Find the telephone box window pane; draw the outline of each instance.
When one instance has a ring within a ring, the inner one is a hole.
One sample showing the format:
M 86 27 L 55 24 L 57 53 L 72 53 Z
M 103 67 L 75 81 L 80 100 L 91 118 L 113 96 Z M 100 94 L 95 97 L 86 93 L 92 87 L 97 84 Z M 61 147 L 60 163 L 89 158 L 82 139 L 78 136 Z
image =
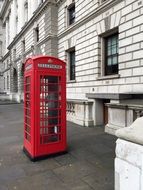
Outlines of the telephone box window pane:
M 59 135 L 49 135 L 47 136 L 42 136 L 44 137 L 40 139 L 41 144 L 46 144 L 59 141 L 58 136 Z
M 25 136 L 25 137 L 30 143 L 31 139 L 30 135 L 26 133 Z
M 26 125 L 26 130 L 30 135 L 31 128 L 30 130 L 30 126 Z
M 59 124 L 59 118 L 61 115 L 61 103 L 59 99 L 59 96 L 61 100 L 61 81 L 60 77 L 56 76 L 41 76 L 40 79 L 40 92 L 41 90 L 40 95 L 40 142 L 41 144 L 45 144 L 59 141 L 58 135 L 60 130 L 59 128 L 61 128 Z

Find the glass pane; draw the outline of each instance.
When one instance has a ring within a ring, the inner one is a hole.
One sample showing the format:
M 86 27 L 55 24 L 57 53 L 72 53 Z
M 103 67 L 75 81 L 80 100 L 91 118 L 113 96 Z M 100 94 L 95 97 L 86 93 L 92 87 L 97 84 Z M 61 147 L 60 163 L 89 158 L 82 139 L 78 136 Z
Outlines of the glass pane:
M 69 11 L 69 24 L 71 24 L 75 22 L 75 6 L 74 6 L 70 8 Z
M 108 38 L 107 42 L 107 46 L 110 47 L 111 45 L 111 38 Z
M 75 80 L 75 51 L 71 51 L 69 54 L 70 58 L 70 80 Z
M 112 45 L 116 45 L 117 43 L 117 36 L 113 36 L 112 39 Z
M 116 56 L 112 58 L 112 61 L 113 65 L 114 65 L 118 63 L 117 56 Z
M 112 65 L 112 73 L 116 74 L 117 72 L 118 74 L 118 64 L 114 64 L 116 65 Z
M 75 65 L 75 51 L 71 51 L 73 52 L 70 52 L 70 63 L 71 65 Z
M 112 55 L 117 53 L 117 48 L 115 44 L 113 47 L 112 45 Z
M 110 58 L 108 58 L 107 63 L 107 65 L 112 65 L 112 59 Z
M 108 48 L 108 56 L 112 55 L 111 54 L 111 48 Z
M 105 48 L 106 46 L 105 52 L 106 50 L 105 56 L 106 54 L 105 61 L 105 73 L 106 75 L 110 75 L 118 73 L 118 34 L 114 34 L 106 38 L 105 39 L 105 46 L 106 44 Z

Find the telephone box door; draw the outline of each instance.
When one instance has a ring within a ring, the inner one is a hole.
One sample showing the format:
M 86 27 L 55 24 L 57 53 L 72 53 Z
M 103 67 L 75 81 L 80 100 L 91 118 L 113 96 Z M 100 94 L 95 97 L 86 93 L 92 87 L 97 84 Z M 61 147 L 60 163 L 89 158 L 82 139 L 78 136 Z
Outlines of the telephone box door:
M 37 97 L 39 110 L 38 108 L 37 112 L 38 110 L 39 119 L 37 116 L 37 118 L 39 122 L 37 130 L 38 139 L 38 143 L 37 148 L 38 153 L 43 154 L 46 150 L 46 152 L 51 153 L 55 152 L 58 148 L 59 151 L 64 151 L 65 147 L 66 140 L 65 133 L 66 127 L 65 129 L 66 123 L 65 118 L 61 118 L 65 116 L 65 98 L 65 88 L 63 85 L 65 80 L 63 75 L 59 73 L 59 74 L 53 72 L 49 74 L 41 72 L 42 73 L 38 73 L 38 91 L 39 97 Z M 46 146 L 49 144 L 51 146 Z

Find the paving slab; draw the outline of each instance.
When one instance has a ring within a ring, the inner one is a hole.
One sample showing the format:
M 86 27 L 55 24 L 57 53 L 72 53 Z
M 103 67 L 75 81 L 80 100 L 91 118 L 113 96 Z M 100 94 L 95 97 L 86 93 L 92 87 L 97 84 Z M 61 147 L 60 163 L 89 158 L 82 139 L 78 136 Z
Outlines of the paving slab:
M 31 162 L 23 152 L 22 150 L 23 146 L 23 104 L 4 104 L 0 106 L 0 190 L 61 190 L 114 190 L 114 167 L 115 147 L 116 137 L 109 135 L 104 133 L 104 127 L 94 127 L 88 128 L 84 127 L 68 122 L 67 121 L 68 135 L 68 153 L 61 155 L 48 158 L 48 159 L 35 162 Z

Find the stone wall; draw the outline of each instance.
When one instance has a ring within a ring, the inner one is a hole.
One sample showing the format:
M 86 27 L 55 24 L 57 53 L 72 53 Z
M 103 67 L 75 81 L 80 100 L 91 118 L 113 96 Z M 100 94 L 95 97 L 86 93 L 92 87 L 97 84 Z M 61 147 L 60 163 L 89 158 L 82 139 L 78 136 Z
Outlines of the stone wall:
M 131 126 L 126 128 L 117 130 L 116 134 L 119 138 L 116 143 L 116 148 L 115 169 L 115 190 L 143 190 L 143 137 L 142 139 L 143 131 L 143 117 L 137 119 Z
M 76 123 L 85 127 L 94 126 L 93 112 L 92 108 L 93 110 L 93 103 L 92 101 L 88 102 L 90 101 L 82 101 L 78 102 L 80 101 L 71 100 L 67 100 L 67 119 L 72 122 L 76 122 Z
M 107 104 L 108 108 L 108 123 L 105 127 L 105 132 L 109 133 L 110 134 L 115 134 L 116 130 L 119 130 L 117 129 L 127 127 L 129 126 L 138 118 L 142 116 L 143 116 L 143 109 L 142 100 L 139 99 L 137 100 L 134 99 L 134 102 L 133 100 L 131 101 L 127 100 L 125 101 L 121 101 L 124 103 L 111 103 Z M 132 104 L 133 103 L 135 104 Z
M 142 61 L 143 57 L 142 47 L 143 43 L 143 25 L 142 21 L 143 15 L 143 2 L 140 0 L 119 0 L 101 1 L 97 0 L 91 1 L 75 1 L 75 23 L 69 26 L 67 21 L 68 19 L 68 8 L 73 1 L 65 0 L 58 4 L 58 57 L 63 60 L 66 60 L 68 69 L 69 66 L 68 61 L 68 49 L 75 47 L 75 81 L 68 81 L 67 86 L 67 99 L 74 99 L 79 102 L 84 100 L 88 101 L 86 94 L 99 94 L 101 93 L 112 94 L 127 93 L 125 94 L 136 93 L 143 93 L 143 65 Z M 106 76 L 104 74 L 104 47 L 103 38 L 111 32 L 119 32 L 119 69 L 118 74 Z M 115 113 L 119 112 L 122 117 L 121 120 L 114 122 L 118 128 L 130 125 L 134 118 L 129 118 L 132 111 L 128 111 L 122 110 L 119 105 Z M 100 113 L 96 112 L 95 119 L 93 120 L 97 121 L 99 115 L 103 115 L 102 110 L 103 110 L 102 105 L 99 107 Z M 114 109 L 109 109 L 110 118 L 113 117 Z M 104 124 L 102 118 L 96 123 Z M 139 105 L 133 100 L 132 104 Z M 123 120 L 123 117 L 127 121 L 127 125 Z M 93 107 L 93 111 L 97 109 Z
M 9 66 L 7 67 L 11 70 L 5 69 L 4 72 L 4 76 L 7 79 L 8 74 L 10 78 L 9 90 L 8 88 L 2 89 L 11 94 L 10 98 L 12 99 L 13 98 L 19 101 L 20 101 L 21 97 L 23 100 L 23 92 L 22 88 L 23 82 L 23 65 L 26 59 L 27 58 L 32 55 L 46 55 L 57 56 L 57 35 L 56 37 L 57 31 L 57 8 L 55 4 L 48 1 L 47 2 L 43 1 L 43 3 L 39 4 L 39 8 L 38 5 L 38 1 L 35 1 L 35 3 L 33 6 L 33 2 L 31 6 L 31 0 L 28 0 L 30 6 L 29 9 L 28 22 L 24 23 L 22 16 L 24 17 L 22 8 L 22 4 L 19 5 L 17 10 L 20 21 L 18 24 L 18 30 L 17 35 L 14 31 L 11 36 L 11 33 L 10 35 L 10 40 L 8 46 L 10 44 L 8 53 L 6 54 L 5 55 L 3 59 L 3 63 L 7 63 L 7 59 L 9 62 L 10 68 Z M 39 29 L 39 40 L 37 43 L 36 39 L 36 36 L 35 29 L 38 25 Z M 14 13 L 15 8 L 14 3 L 10 4 L 12 10 Z M 13 25 L 11 19 L 9 23 L 10 24 L 12 25 L 11 30 L 15 26 Z M 33 11 L 35 10 L 36 8 L 36 10 L 33 15 Z M 13 17 L 15 16 L 14 14 Z M 22 26 L 22 31 L 21 29 Z M 7 85 L 7 81 L 6 82 Z
M 142 1 L 138 0 L 138 1 L 133 0 L 131 1 L 127 0 L 117 1 L 106 1 L 106 3 L 100 4 L 96 1 L 89 1 L 87 6 L 85 0 L 84 3 L 79 3 L 82 1 L 75 1 L 76 11 L 76 21 L 73 25 L 69 26 L 66 25 L 66 8 L 70 1 L 64 1 L 59 5 L 58 20 L 58 31 L 59 43 L 58 54 L 59 58 L 65 60 L 67 59 L 65 51 L 70 48 L 75 46 L 76 54 L 76 82 L 71 84 L 69 82 L 67 86 L 68 90 L 68 94 L 67 97 L 71 99 L 76 99 L 78 96 L 78 99 L 86 99 L 85 94 L 88 93 L 124 93 L 143 92 L 142 80 L 143 70 L 142 58 L 143 58 L 142 48 L 143 38 L 142 36 L 143 32 L 143 26 L 142 22 L 143 14 L 143 5 Z M 119 75 L 114 77 L 112 76 L 104 77 L 102 71 L 102 44 L 101 40 L 103 34 L 115 29 L 118 28 L 119 36 Z M 87 8 L 92 6 L 92 9 Z

